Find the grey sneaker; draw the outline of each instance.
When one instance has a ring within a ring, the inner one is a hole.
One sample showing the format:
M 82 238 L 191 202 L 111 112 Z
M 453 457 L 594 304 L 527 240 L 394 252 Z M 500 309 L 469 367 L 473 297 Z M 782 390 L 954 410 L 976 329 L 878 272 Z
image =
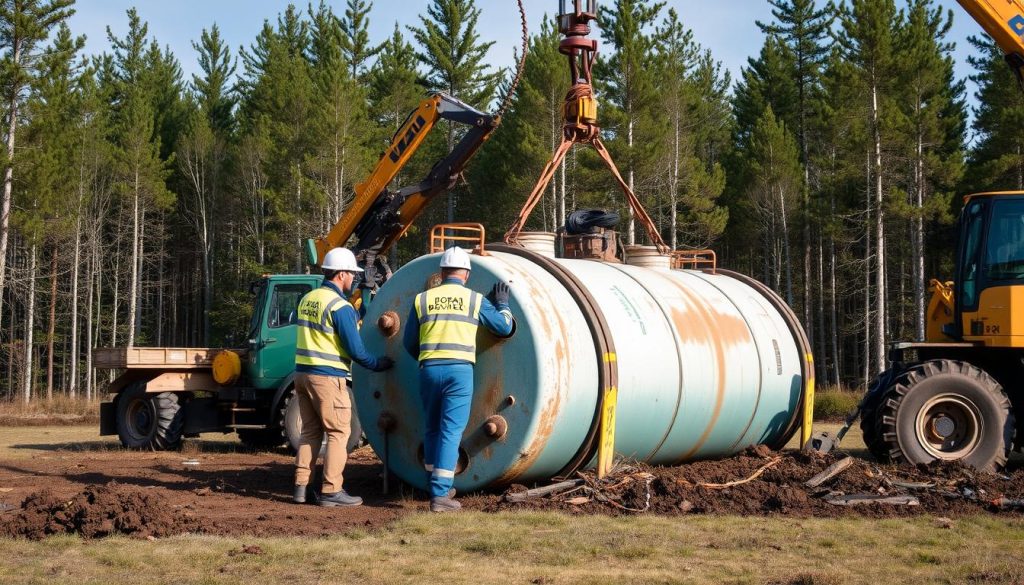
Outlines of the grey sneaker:
M 297 504 L 302 504 L 306 503 L 307 493 L 307 486 L 303 485 L 295 485 L 293 495 L 293 502 Z
M 461 503 L 449 497 L 432 497 L 430 501 L 430 508 L 431 512 L 456 512 L 462 509 Z
M 344 490 L 331 494 L 321 494 L 318 504 L 323 507 L 356 506 L 362 505 L 363 501 L 361 497 L 348 495 Z

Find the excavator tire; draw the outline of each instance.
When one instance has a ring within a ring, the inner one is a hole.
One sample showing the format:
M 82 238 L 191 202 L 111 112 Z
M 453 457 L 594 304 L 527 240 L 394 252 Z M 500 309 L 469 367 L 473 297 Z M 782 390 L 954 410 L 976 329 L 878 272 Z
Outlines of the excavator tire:
M 885 446 L 887 459 L 895 463 L 927 464 L 937 460 L 960 461 L 981 471 L 996 471 L 1005 465 L 1013 440 L 1015 424 L 1009 401 L 1000 384 L 988 374 L 967 362 L 948 360 L 932 360 L 913 365 L 900 374 L 878 405 L 876 415 L 878 438 Z
M 178 395 L 170 392 L 155 394 L 145 393 L 145 383 L 138 383 L 130 386 L 118 396 L 116 409 L 118 435 L 123 446 L 133 449 L 147 449 L 159 451 L 176 449 L 180 447 L 184 425 L 184 417 Z
M 870 453 L 878 460 L 887 460 L 889 450 L 881 439 L 881 433 L 878 427 L 878 407 L 891 389 L 898 372 L 891 369 L 880 373 L 871 384 L 861 407 L 860 425 L 863 435 L 863 439 Z

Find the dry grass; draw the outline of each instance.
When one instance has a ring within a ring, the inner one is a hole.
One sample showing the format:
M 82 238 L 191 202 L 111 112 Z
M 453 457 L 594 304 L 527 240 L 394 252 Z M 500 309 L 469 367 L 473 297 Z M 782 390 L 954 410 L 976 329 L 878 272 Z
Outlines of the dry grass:
M 851 390 L 844 387 L 827 387 L 815 392 L 814 413 L 816 420 L 831 421 L 843 421 L 858 405 L 863 395 L 863 390 Z
M 1023 579 L 1024 521 L 979 517 L 956 520 L 951 529 L 940 529 L 934 519 L 926 517 L 904 520 L 696 517 L 675 519 L 647 516 L 617 518 L 568 516 L 552 513 L 465 514 L 439 517 L 426 514 L 412 515 L 379 532 L 361 532 L 325 539 L 269 539 L 181 537 L 155 542 L 114 539 L 86 543 L 74 538 L 57 538 L 38 543 L 3 541 L 5 562 L 0 563 L 0 583 L 244 583 L 437 583 L 440 574 L 446 583 L 596 584 L 607 583 L 895 583 L 1019 582 Z
M 0 425 L 9 426 L 13 425 L 34 426 L 41 426 L 59 424 L 98 424 L 99 418 L 99 401 L 95 400 L 90 401 L 83 398 L 72 398 L 65 395 L 57 395 L 51 400 L 35 400 L 28 403 L 18 399 L 0 401 Z

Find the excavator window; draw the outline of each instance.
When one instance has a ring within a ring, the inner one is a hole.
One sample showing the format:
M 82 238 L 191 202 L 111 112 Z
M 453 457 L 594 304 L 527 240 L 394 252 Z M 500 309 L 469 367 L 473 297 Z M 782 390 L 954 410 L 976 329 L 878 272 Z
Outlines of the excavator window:
M 965 212 L 963 247 L 960 266 L 961 276 L 959 280 L 961 284 L 961 303 L 963 308 L 975 308 L 978 300 L 978 275 L 979 252 L 985 225 L 985 206 L 983 201 L 975 201 L 970 203 Z
M 993 203 L 990 223 L 984 272 L 986 281 L 996 281 L 1019 280 L 1024 278 L 1024 200 L 1016 199 L 996 199 Z

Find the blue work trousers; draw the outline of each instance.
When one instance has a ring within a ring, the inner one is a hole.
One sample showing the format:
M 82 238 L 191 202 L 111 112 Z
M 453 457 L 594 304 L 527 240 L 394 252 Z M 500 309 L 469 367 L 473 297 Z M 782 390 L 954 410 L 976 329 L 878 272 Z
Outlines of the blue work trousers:
M 453 485 L 462 435 L 468 423 L 473 395 L 473 365 L 468 363 L 430 365 L 429 361 L 420 367 L 420 391 L 426 419 L 426 429 L 424 445 L 424 464 L 430 475 L 430 492 L 432 497 L 444 497 Z

